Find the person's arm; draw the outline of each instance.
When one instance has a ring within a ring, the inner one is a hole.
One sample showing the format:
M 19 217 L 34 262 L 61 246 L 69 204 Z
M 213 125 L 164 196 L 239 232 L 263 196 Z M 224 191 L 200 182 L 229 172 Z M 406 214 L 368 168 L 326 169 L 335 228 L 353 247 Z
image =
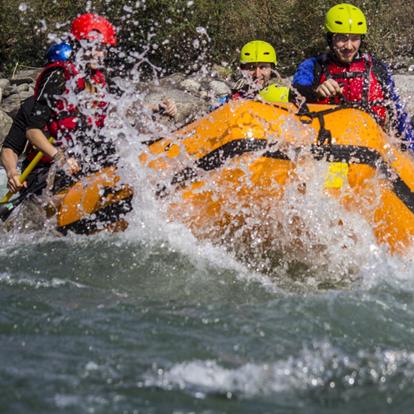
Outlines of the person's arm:
M 48 141 L 48 139 L 42 130 L 35 128 L 27 129 L 26 134 L 27 139 L 31 142 L 31 144 L 48 156 L 53 159 L 56 155 L 58 153 L 58 149 Z
M 79 172 L 80 168 L 77 162 L 74 158 L 65 158 L 63 151 L 58 149 L 48 141 L 48 139 L 42 130 L 33 128 L 26 131 L 26 135 L 29 140 L 34 146 L 45 154 L 52 158 L 55 163 L 61 168 L 66 169 L 69 174 L 74 174 Z
M 319 81 L 321 74 L 321 67 L 316 57 L 312 57 L 304 61 L 299 65 L 295 74 L 294 75 L 292 83 L 292 87 L 310 103 L 316 103 L 319 99 L 324 97 L 320 91 L 317 92 L 319 86 Z M 331 92 L 335 93 L 336 89 Z M 326 93 L 330 93 L 327 89 Z M 335 89 L 335 85 L 332 86 Z
M 15 193 L 19 191 L 27 185 L 26 183 L 20 183 L 20 175 L 17 169 L 18 155 L 12 149 L 3 147 L 1 151 L 0 159 L 2 164 L 5 169 L 8 181 L 7 184 L 8 190 L 13 193 Z
M 25 135 L 26 131 L 27 120 L 32 110 L 34 103 L 34 97 L 29 97 L 22 103 L 10 129 L 3 143 L 0 158 L 1 162 L 5 169 L 8 180 L 7 187 L 13 193 L 15 193 L 25 187 L 26 187 L 26 183 L 20 183 L 20 175 L 17 169 L 18 158 L 23 153 L 27 143 L 27 139 Z

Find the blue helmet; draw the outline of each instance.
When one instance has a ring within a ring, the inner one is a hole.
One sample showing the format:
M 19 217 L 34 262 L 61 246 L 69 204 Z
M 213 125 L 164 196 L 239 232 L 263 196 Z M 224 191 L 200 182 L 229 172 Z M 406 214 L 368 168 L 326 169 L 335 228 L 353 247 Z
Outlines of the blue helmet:
M 67 43 L 61 43 L 57 44 L 54 44 L 47 49 L 46 57 L 49 63 L 53 63 L 59 61 L 65 61 L 69 60 L 73 50 L 71 45 Z

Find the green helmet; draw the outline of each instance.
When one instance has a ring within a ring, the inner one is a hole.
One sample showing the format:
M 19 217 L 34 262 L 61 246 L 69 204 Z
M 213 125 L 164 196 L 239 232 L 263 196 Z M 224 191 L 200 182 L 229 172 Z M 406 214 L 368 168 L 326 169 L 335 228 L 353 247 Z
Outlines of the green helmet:
M 326 30 L 331 33 L 354 34 L 365 35 L 367 32 L 367 25 L 365 15 L 358 7 L 346 3 L 342 3 L 332 7 L 326 14 L 325 25 Z
M 270 102 L 288 102 L 289 100 L 289 89 L 288 87 L 284 87 L 278 86 L 275 84 L 271 84 L 265 88 L 260 91 L 259 94 L 265 101 Z
M 257 40 L 246 43 L 242 48 L 240 56 L 240 64 L 253 63 L 270 63 L 277 64 L 277 59 L 275 50 L 272 45 L 266 42 Z

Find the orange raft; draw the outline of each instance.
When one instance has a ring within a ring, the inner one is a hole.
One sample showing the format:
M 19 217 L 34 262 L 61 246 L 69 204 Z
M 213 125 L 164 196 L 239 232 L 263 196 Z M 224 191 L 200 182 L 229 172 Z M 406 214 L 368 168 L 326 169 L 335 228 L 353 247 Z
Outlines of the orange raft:
M 243 208 L 253 209 L 255 205 L 262 206 L 262 200 L 270 201 L 275 205 L 283 198 L 286 188 L 295 183 L 306 191 L 307 182 L 298 182 L 297 168 L 317 163 L 326 166 L 321 185 L 324 191 L 337 198 L 348 211 L 357 212 L 370 224 L 379 243 L 388 245 L 392 253 L 403 253 L 411 245 L 414 232 L 414 157 L 407 151 L 402 150 L 399 142 L 395 142 L 386 135 L 369 114 L 354 108 L 343 108 L 324 105 L 311 105 L 300 111 L 292 104 L 271 105 L 253 101 L 240 101 L 228 103 L 214 112 L 180 130 L 171 137 L 154 141 L 140 156 L 140 161 L 149 172 L 150 179 L 157 188 L 157 195 L 167 200 L 170 218 L 187 224 L 197 236 L 208 237 L 212 230 L 226 232 L 230 226 L 243 226 Z
M 127 226 L 127 222 L 124 217 L 132 208 L 131 203 L 133 195 L 132 188 L 128 185 L 122 183 L 115 167 L 106 167 L 99 171 L 83 178 L 79 181 L 57 192 L 53 197 L 53 205 L 51 204 L 47 207 L 48 215 L 56 215 L 56 227 L 59 232 L 65 234 L 69 231 L 80 234 L 92 234 L 102 230 L 117 231 L 123 231 Z

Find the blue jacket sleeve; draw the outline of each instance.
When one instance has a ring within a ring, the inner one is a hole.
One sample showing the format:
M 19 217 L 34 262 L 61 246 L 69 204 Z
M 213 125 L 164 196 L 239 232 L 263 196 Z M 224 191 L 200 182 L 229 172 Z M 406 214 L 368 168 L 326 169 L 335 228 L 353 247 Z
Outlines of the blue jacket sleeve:
M 315 66 L 317 63 L 317 59 L 314 57 L 307 59 L 301 63 L 298 67 L 296 72 L 293 78 L 293 86 L 314 86 L 315 80 Z
M 298 91 L 300 95 L 304 96 L 308 103 L 318 102 L 318 97 L 316 93 L 316 89 L 319 83 L 321 68 L 316 57 L 312 57 L 302 62 L 298 67 L 293 79 L 292 85 L 294 89 Z

